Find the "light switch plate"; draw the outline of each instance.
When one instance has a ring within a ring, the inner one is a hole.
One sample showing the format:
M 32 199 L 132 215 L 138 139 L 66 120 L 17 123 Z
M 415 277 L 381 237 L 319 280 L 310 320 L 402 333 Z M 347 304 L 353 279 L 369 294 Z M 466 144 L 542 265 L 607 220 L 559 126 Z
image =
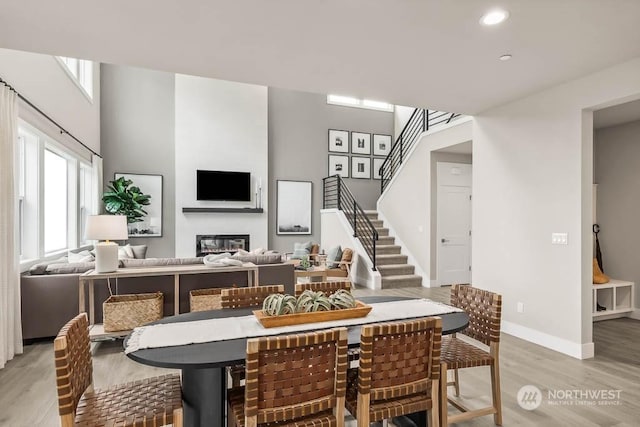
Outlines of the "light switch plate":
M 568 233 L 552 233 L 552 244 L 557 245 L 567 245 L 568 243 Z

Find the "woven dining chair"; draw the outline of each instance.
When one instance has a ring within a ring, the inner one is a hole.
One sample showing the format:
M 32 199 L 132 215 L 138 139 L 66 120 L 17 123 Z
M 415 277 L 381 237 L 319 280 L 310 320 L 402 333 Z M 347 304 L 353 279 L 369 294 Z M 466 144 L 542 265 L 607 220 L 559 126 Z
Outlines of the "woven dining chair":
M 172 424 L 176 427 L 181 427 L 183 419 L 180 377 L 176 375 L 165 375 L 114 386 L 104 390 L 93 390 L 93 373 L 87 313 L 81 313 L 65 325 L 60 331 L 54 342 L 55 362 L 59 413 L 62 427 L 79 426 L 132 426 L 145 425 L 158 426 Z
M 275 293 L 284 294 L 284 285 L 266 285 L 262 286 L 235 288 L 227 288 L 221 290 L 221 308 L 231 309 L 257 307 L 262 306 L 264 299 L 268 296 Z M 232 387 L 237 387 L 245 377 L 245 364 L 240 364 L 229 367 L 228 371 L 230 375 Z
M 469 317 L 469 326 L 460 333 L 465 335 L 489 347 L 489 352 L 477 346 L 461 340 L 455 335 L 443 338 L 441 362 L 441 420 L 443 426 L 481 416 L 493 414 L 495 425 L 502 425 L 502 412 L 499 367 L 499 348 L 502 299 L 501 295 L 467 285 L 452 285 L 450 305 L 463 309 Z M 454 386 L 455 396 L 459 396 L 459 369 L 478 367 L 489 365 L 491 372 L 492 405 L 481 409 L 470 410 L 457 400 L 448 398 L 447 391 L 447 386 Z M 448 415 L 448 402 L 462 412 L 456 414 Z M 447 382 L 447 371 L 450 369 L 454 371 L 454 382 Z
M 301 283 L 295 284 L 295 296 L 297 297 L 305 291 L 308 290 L 316 291 L 320 291 L 324 292 L 326 296 L 329 296 L 341 289 L 351 291 L 352 286 L 351 282 L 347 281 L 333 281 L 329 282 L 319 282 Z
M 221 294 L 221 308 L 247 308 L 257 306 L 262 306 L 264 299 L 271 294 L 280 293 L 280 294 L 284 293 L 284 285 L 267 285 L 263 286 L 260 286 L 222 289 Z
M 440 368 L 440 354 L 442 326 L 440 317 L 430 317 L 410 321 L 365 325 L 361 328 L 360 359 L 358 368 L 349 370 L 346 400 L 346 407 L 357 420 L 357 427 L 367 427 L 372 423 L 411 413 L 429 411 L 429 426 L 438 426 L 438 403 Z
M 228 427 L 253 427 L 271 425 L 287 425 L 299 427 L 344 427 L 344 404 L 346 384 L 347 358 L 347 328 L 337 328 L 328 330 L 302 334 L 251 339 L 247 343 L 247 355 L 246 386 L 232 389 L 229 393 Z

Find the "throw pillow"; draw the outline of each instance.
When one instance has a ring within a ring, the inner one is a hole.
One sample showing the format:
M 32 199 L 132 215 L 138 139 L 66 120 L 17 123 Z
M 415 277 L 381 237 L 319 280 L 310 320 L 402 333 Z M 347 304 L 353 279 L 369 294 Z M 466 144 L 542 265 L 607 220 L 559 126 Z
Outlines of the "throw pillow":
M 328 251 L 327 255 L 326 264 L 328 269 L 336 268 L 340 265 L 336 264 L 342 259 L 342 255 L 343 253 L 340 245 L 337 246 L 332 248 Z
M 147 245 L 131 245 L 130 247 L 134 258 L 137 259 L 145 259 L 146 257 L 147 249 L 148 249 Z
M 94 261 L 94 257 L 88 250 L 84 250 L 77 253 L 71 252 L 73 251 L 68 251 L 67 257 L 69 263 L 82 263 Z
M 308 256 L 311 252 L 312 244 L 313 243 L 309 241 L 309 242 L 298 243 L 294 243 L 294 250 L 291 259 L 301 259 L 305 256 Z
M 128 244 L 124 246 L 119 246 L 118 251 L 118 259 L 130 259 L 135 258 L 132 250 L 129 244 Z
M 339 261 L 346 263 L 348 263 L 352 261 L 353 254 L 353 250 L 349 248 L 345 248 L 342 254 L 341 260 Z M 345 264 L 341 264 L 340 267 L 342 270 L 347 271 L 347 265 Z

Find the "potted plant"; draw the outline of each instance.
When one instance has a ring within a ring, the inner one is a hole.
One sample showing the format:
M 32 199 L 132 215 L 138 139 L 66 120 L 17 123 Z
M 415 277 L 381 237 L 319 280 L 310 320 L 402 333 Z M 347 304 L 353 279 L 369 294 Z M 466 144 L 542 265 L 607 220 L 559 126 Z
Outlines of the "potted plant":
M 107 190 L 103 195 L 102 199 L 105 204 L 105 209 L 109 214 L 118 215 L 125 215 L 129 224 L 142 221 L 147 214 L 143 207 L 149 205 L 151 196 L 143 193 L 139 187 L 133 185 L 132 180 L 121 177 L 114 180 L 107 186 Z

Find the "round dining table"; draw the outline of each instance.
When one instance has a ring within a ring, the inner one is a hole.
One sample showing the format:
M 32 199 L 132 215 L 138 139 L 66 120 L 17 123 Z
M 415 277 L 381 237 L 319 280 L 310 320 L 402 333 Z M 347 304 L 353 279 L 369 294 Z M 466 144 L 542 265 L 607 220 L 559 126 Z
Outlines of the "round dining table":
M 126 354 L 129 358 L 142 364 L 165 368 L 182 369 L 182 383 L 184 427 L 222 427 L 226 425 L 225 417 L 227 380 L 226 367 L 245 363 L 247 338 L 140 350 Z M 219 318 L 251 315 L 255 307 L 242 309 L 225 309 L 187 313 L 163 318 L 149 325 L 186 322 Z M 459 332 L 468 326 L 468 315 L 464 312 L 441 314 L 443 335 Z M 412 299 L 405 297 L 371 296 L 357 298 L 363 302 L 369 304 Z M 360 342 L 360 326 L 349 326 L 348 331 L 348 347 L 357 347 Z M 422 424 L 424 416 L 418 415 L 412 418 L 417 424 Z M 129 337 L 124 341 L 125 349 Z

